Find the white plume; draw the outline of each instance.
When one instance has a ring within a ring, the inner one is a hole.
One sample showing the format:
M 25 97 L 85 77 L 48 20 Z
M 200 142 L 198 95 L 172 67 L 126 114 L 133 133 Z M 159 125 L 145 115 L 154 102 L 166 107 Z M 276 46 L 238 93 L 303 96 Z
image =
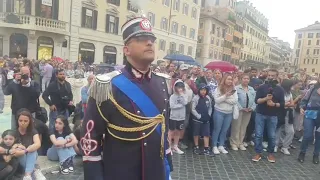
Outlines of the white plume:
M 140 10 L 144 10 L 144 9 L 146 6 L 149 0 L 129 0 L 131 6 L 136 9 Z
M 216 0 L 205 0 L 205 5 L 206 7 L 210 7 L 215 6 L 215 4 Z

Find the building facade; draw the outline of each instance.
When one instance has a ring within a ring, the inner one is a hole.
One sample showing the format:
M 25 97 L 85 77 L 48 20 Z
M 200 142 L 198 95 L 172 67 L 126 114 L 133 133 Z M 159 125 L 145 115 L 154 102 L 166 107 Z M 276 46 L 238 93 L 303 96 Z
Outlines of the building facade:
M 240 59 L 241 51 L 243 47 L 243 30 L 244 22 L 243 17 L 242 17 L 238 15 L 236 17 L 236 24 L 234 28 L 233 38 L 232 49 L 232 54 L 231 58 L 233 63 L 237 65 L 240 65 Z
M 310 75 L 314 74 L 319 75 L 320 69 L 320 60 L 319 62 L 320 56 L 320 24 L 318 21 L 313 24 L 301 29 L 295 30 L 296 35 L 295 37 L 295 41 L 293 53 L 293 62 L 298 68 L 303 69 Z
M 72 10 L 70 56 L 70 60 L 75 61 L 80 60 L 85 62 L 94 63 L 104 62 L 110 64 L 123 64 L 123 55 L 122 51 L 123 43 L 121 32 L 121 25 L 135 16 L 138 11 L 131 6 L 128 0 L 73 0 Z M 144 11 L 145 15 L 150 21 L 153 26 L 153 31 L 157 37 L 156 46 L 156 59 L 162 59 L 166 54 L 178 53 L 194 57 L 196 52 L 198 25 L 199 21 L 201 0 L 172 0 L 153 0 L 147 2 Z
M 241 68 L 245 69 L 250 67 L 254 67 L 262 69 L 267 67 L 269 62 L 265 59 L 266 47 L 266 43 L 268 36 L 268 19 L 261 13 L 248 1 L 241 1 L 237 2 L 236 11 L 238 15 L 242 17 L 244 21 L 243 32 L 243 46 L 240 57 L 241 61 Z
M 27 57 L 33 59 L 48 59 L 53 56 L 57 56 L 65 58 L 69 58 L 69 52 L 67 48 L 70 32 L 70 13 L 71 1 L 54 0 L 27 0 L 23 1 L 17 0 L 0 0 L 0 56 L 19 57 Z
M 277 69 L 282 66 L 283 61 L 282 56 L 282 52 L 281 48 L 277 42 L 276 39 L 269 37 L 266 43 L 265 50 L 266 48 L 265 55 L 264 59 L 268 62 L 269 66 L 269 68 L 273 68 Z

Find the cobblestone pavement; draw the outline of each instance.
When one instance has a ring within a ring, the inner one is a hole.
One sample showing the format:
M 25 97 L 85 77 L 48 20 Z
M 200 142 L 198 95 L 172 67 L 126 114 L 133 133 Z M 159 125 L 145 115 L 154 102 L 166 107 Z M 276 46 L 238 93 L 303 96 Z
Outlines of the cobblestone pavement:
M 232 151 L 227 155 L 218 155 L 215 157 L 211 157 L 194 155 L 191 150 L 188 150 L 185 155 L 174 155 L 174 171 L 172 174 L 172 180 L 286 180 L 319 180 L 320 174 L 320 166 L 312 164 L 312 152 L 308 152 L 305 163 L 300 164 L 297 160 L 298 149 L 294 150 L 291 150 L 292 154 L 291 156 L 285 156 L 281 153 L 276 153 L 277 162 L 273 164 L 268 162 L 265 157 L 261 161 L 256 163 L 251 161 L 252 154 L 254 156 L 254 151 L 251 146 L 247 151 L 237 151 L 239 152 Z M 67 176 L 58 174 L 48 176 L 48 180 L 83 180 L 82 168 L 80 166 L 76 168 L 76 172 L 72 175 Z

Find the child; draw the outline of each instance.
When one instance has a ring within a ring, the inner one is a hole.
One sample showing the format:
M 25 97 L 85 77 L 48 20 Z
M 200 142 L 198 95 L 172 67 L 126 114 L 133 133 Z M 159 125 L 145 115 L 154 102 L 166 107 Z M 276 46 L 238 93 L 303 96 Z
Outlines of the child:
M 0 179 L 8 179 L 12 177 L 17 169 L 19 163 L 18 163 L 17 159 L 13 158 L 18 154 L 15 154 L 16 150 L 16 149 L 20 148 L 18 147 L 19 145 L 14 143 L 16 143 L 16 135 L 15 131 L 11 130 L 6 130 L 2 135 L 2 141 L 0 145 L 2 148 L 6 149 L 6 154 L 2 154 L 0 157 Z
M 184 82 L 180 81 L 182 80 L 177 80 L 174 85 L 174 92 L 170 97 L 170 106 L 171 112 L 170 110 L 169 128 L 169 132 L 170 138 L 174 140 L 172 148 L 172 151 L 178 154 L 183 154 L 185 153 L 178 148 L 178 143 L 180 138 L 180 134 L 181 132 L 184 128 L 184 123 L 186 116 L 186 114 L 187 96 L 185 92 L 185 87 Z
M 194 153 L 197 154 L 203 154 L 211 156 L 214 156 L 213 152 L 211 151 L 209 147 L 210 125 L 210 119 L 212 112 L 212 106 L 210 97 L 208 95 L 208 89 L 205 84 L 200 84 L 199 87 L 199 91 L 198 95 L 194 96 L 192 103 L 193 126 L 194 145 L 195 145 L 194 149 Z M 203 136 L 204 142 L 204 148 L 203 152 L 200 151 L 199 144 L 199 136 Z
M 78 141 L 72 132 L 69 126 L 68 120 L 62 115 L 59 115 L 56 120 L 55 122 L 55 126 L 54 130 L 50 133 L 50 140 L 52 141 L 53 145 L 52 147 L 48 149 L 47 156 L 49 160 L 55 161 L 59 160 L 60 164 L 60 170 L 61 174 L 68 174 L 74 171 L 73 160 L 73 159 L 76 154 L 75 149 L 74 151 L 74 146 L 77 145 Z

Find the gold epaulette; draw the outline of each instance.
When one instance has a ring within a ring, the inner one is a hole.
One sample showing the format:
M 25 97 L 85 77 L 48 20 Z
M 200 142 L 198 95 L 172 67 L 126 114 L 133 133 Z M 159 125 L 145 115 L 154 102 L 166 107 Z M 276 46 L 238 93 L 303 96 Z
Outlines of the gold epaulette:
M 109 95 L 112 94 L 112 87 L 111 82 L 112 78 L 113 78 L 121 74 L 121 71 L 113 71 L 111 72 L 106 74 L 98 75 L 95 78 L 89 90 L 89 96 L 95 99 L 96 103 L 99 104 L 109 99 Z

